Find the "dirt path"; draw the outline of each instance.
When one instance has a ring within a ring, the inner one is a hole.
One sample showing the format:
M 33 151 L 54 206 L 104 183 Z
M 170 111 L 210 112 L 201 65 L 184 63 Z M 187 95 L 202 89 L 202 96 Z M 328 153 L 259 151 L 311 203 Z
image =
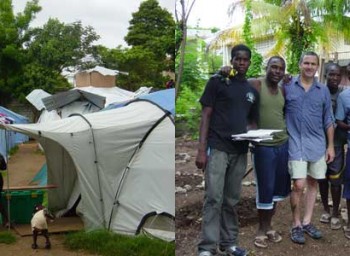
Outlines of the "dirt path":
M 38 145 L 35 140 L 30 142 L 20 145 L 18 151 L 14 155 L 10 157 L 8 165 L 9 174 L 9 186 L 17 186 L 26 185 L 33 179 L 36 174 L 40 169 L 45 162 L 45 156 L 42 152 L 38 150 Z M 4 188 L 8 187 L 7 186 L 7 177 L 4 177 Z
M 18 150 L 14 155 L 10 157 L 8 165 L 9 175 L 9 186 L 16 186 L 27 185 L 33 178 L 45 162 L 45 155 L 39 151 L 35 141 L 30 141 L 30 142 L 20 145 Z M 0 243 L 0 256 L 28 256 L 32 255 L 41 256 L 78 256 L 93 255 L 82 251 L 69 251 L 63 246 L 64 234 L 56 234 L 49 236 L 52 244 L 52 249 L 50 250 L 43 249 L 45 241 L 43 237 L 39 237 L 38 240 L 39 249 L 35 250 L 31 250 L 32 238 L 33 237 L 29 236 L 22 237 L 16 234 L 14 230 L 10 230 L 17 236 L 17 242 L 13 244 L 8 245 Z M 7 186 L 7 178 L 4 174 L 4 190 Z M 7 230 L 0 226 L 0 232 Z
M 281 234 L 283 238 L 282 242 L 275 244 L 269 244 L 268 249 L 257 249 L 253 244 L 258 221 L 255 205 L 255 187 L 252 185 L 242 187 L 242 196 L 241 201 L 238 207 L 238 212 L 240 219 L 240 245 L 250 250 L 250 255 L 269 256 L 350 256 L 350 240 L 345 238 L 342 230 L 331 230 L 327 224 L 323 224 L 319 222 L 322 211 L 321 202 L 318 200 L 314 209 L 313 223 L 320 228 L 323 234 L 323 238 L 319 240 L 314 240 L 306 236 L 306 245 L 299 245 L 292 243 L 289 237 L 289 231 L 292 217 L 290 208 L 289 199 L 283 202 L 278 205 L 277 212 L 273 220 L 273 225 Z M 196 256 L 201 222 L 201 213 L 204 193 L 201 184 L 203 180 L 203 175 L 202 171 L 196 169 L 194 162 L 196 154 L 196 142 L 177 137 L 176 142 L 176 150 L 177 156 L 181 153 L 188 153 L 187 161 L 178 160 L 176 164 L 176 187 L 181 191 L 179 187 L 183 188 L 187 186 L 189 190 L 176 193 L 176 256 Z M 249 182 L 255 181 L 253 175 L 248 175 L 244 181 Z M 345 208 L 346 204 L 342 199 L 342 207 Z

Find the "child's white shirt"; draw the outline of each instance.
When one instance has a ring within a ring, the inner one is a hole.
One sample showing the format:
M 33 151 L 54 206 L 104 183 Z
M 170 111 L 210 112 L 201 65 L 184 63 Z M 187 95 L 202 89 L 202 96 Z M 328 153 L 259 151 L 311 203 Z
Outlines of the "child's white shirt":
M 48 229 L 47 222 L 45 215 L 45 209 L 42 209 L 35 213 L 31 220 L 32 231 L 34 228 L 42 230 L 44 229 Z

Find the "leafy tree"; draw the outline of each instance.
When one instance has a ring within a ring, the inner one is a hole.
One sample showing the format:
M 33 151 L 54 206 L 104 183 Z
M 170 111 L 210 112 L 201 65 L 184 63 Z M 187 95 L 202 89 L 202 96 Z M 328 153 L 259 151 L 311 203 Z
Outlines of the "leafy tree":
M 130 24 L 127 35 L 125 37 L 125 41 L 131 46 L 141 46 L 149 51 L 153 52 L 157 59 L 164 60 L 168 54 L 174 60 L 175 48 L 174 36 L 175 26 L 175 22 L 171 14 L 167 10 L 160 7 L 157 0 L 146 0 L 140 4 L 138 11 L 132 14 L 132 19 L 130 20 Z
M 71 86 L 65 78 L 58 72 L 54 70 L 36 63 L 29 63 L 23 67 L 21 75 L 17 81 L 19 85 L 14 92 L 17 98 L 21 101 L 25 101 L 25 96 L 29 94 L 32 90 L 36 88 L 40 88 L 44 90 L 49 93 L 53 94 L 58 91 L 62 91 L 66 90 L 71 89 Z
M 12 0 L 1 0 L 0 3 L 0 96 L 0 104 L 5 105 L 10 102 L 13 95 L 14 88 L 17 86 L 17 77 L 21 75 L 21 70 L 25 57 L 25 53 L 22 47 L 23 43 L 28 39 L 28 28 L 36 13 L 41 9 L 38 5 L 38 0 L 34 0 L 27 3 L 23 12 L 19 13 L 15 16 L 13 12 Z
M 158 88 L 163 88 L 167 78 L 162 76 L 162 75 L 159 71 L 159 60 L 157 60 L 153 52 L 143 48 L 140 46 L 136 46 L 129 49 L 127 48 L 123 48 L 120 46 L 114 49 L 109 49 L 99 46 L 98 51 L 101 57 L 101 60 L 105 67 L 121 71 L 128 72 L 128 75 L 119 74 L 117 78 L 117 82 L 118 86 L 119 86 L 132 91 L 137 90 L 140 86 L 144 86 Z
M 60 22 L 56 19 L 49 19 L 47 23 L 41 28 L 36 28 L 29 30 L 24 37 L 28 40 L 24 42 L 25 48 L 25 57 L 22 63 L 22 73 L 13 80 L 16 82 L 16 88 L 12 88 L 13 95 L 20 100 L 25 100 L 25 96 L 34 89 L 40 88 L 50 93 L 54 93 L 58 91 L 65 90 L 70 88 L 68 81 L 60 75 L 63 69 L 69 67 L 78 68 L 85 64 L 81 61 L 86 55 L 94 53 L 95 49 L 91 44 L 100 37 L 94 31 L 92 27 L 83 27 L 80 21 L 70 24 L 65 24 Z
M 83 27 L 80 21 L 69 24 L 65 24 L 56 19 L 49 19 L 47 23 L 41 28 L 36 28 L 31 32 L 32 40 L 27 43 L 29 58 L 41 65 L 51 69 L 57 72 L 61 72 L 65 67 L 79 67 L 83 65 L 82 58 L 90 54 L 95 54 L 95 49 L 91 44 L 100 38 L 99 37 L 91 26 Z
M 163 77 L 162 72 L 165 70 L 174 71 L 174 65 L 175 43 L 174 38 L 175 22 L 170 13 L 166 10 L 161 8 L 157 0 L 146 0 L 141 3 L 137 12 L 133 13 L 130 22 L 129 30 L 125 38 L 125 40 L 131 48 L 123 48 L 120 46 L 114 49 L 109 49 L 102 47 L 98 47 L 98 52 L 104 65 L 109 68 L 116 69 L 129 73 L 127 76 L 122 74 L 117 77 L 117 85 L 130 90 L 135 90 L 142 86 L 157 88 L 164 88 L 165 84 L 169 77 Z

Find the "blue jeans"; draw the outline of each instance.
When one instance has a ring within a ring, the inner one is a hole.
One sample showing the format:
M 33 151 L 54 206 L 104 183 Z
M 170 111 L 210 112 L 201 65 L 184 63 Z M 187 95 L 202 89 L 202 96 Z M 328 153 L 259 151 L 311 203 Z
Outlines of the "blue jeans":
M 235 207 L 239 202 L 241 191 L 241 183 L 247 167 L 247 154 L 231 154 L 214 149 L 212 149 L 209 156 L 207 166 L 205 172 L 205 194 L 203 210 L 203 215 L 201 239 L 198 245 L 198 251 L 209 251 L 215 254 L 217 245 L 223 248 L 229 247 L 238 243 L 238 231 L 239 227 L 238 216 Z

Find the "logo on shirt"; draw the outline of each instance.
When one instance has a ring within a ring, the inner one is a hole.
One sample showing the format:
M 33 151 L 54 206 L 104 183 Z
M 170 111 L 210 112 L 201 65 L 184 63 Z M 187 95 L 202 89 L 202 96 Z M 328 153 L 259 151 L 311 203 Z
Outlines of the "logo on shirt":
M 246 95 L 246 100 L 251 103 L 254 103 L 255 99 L 255 97 L 253 93 L 252 92 L 248 92 Z

